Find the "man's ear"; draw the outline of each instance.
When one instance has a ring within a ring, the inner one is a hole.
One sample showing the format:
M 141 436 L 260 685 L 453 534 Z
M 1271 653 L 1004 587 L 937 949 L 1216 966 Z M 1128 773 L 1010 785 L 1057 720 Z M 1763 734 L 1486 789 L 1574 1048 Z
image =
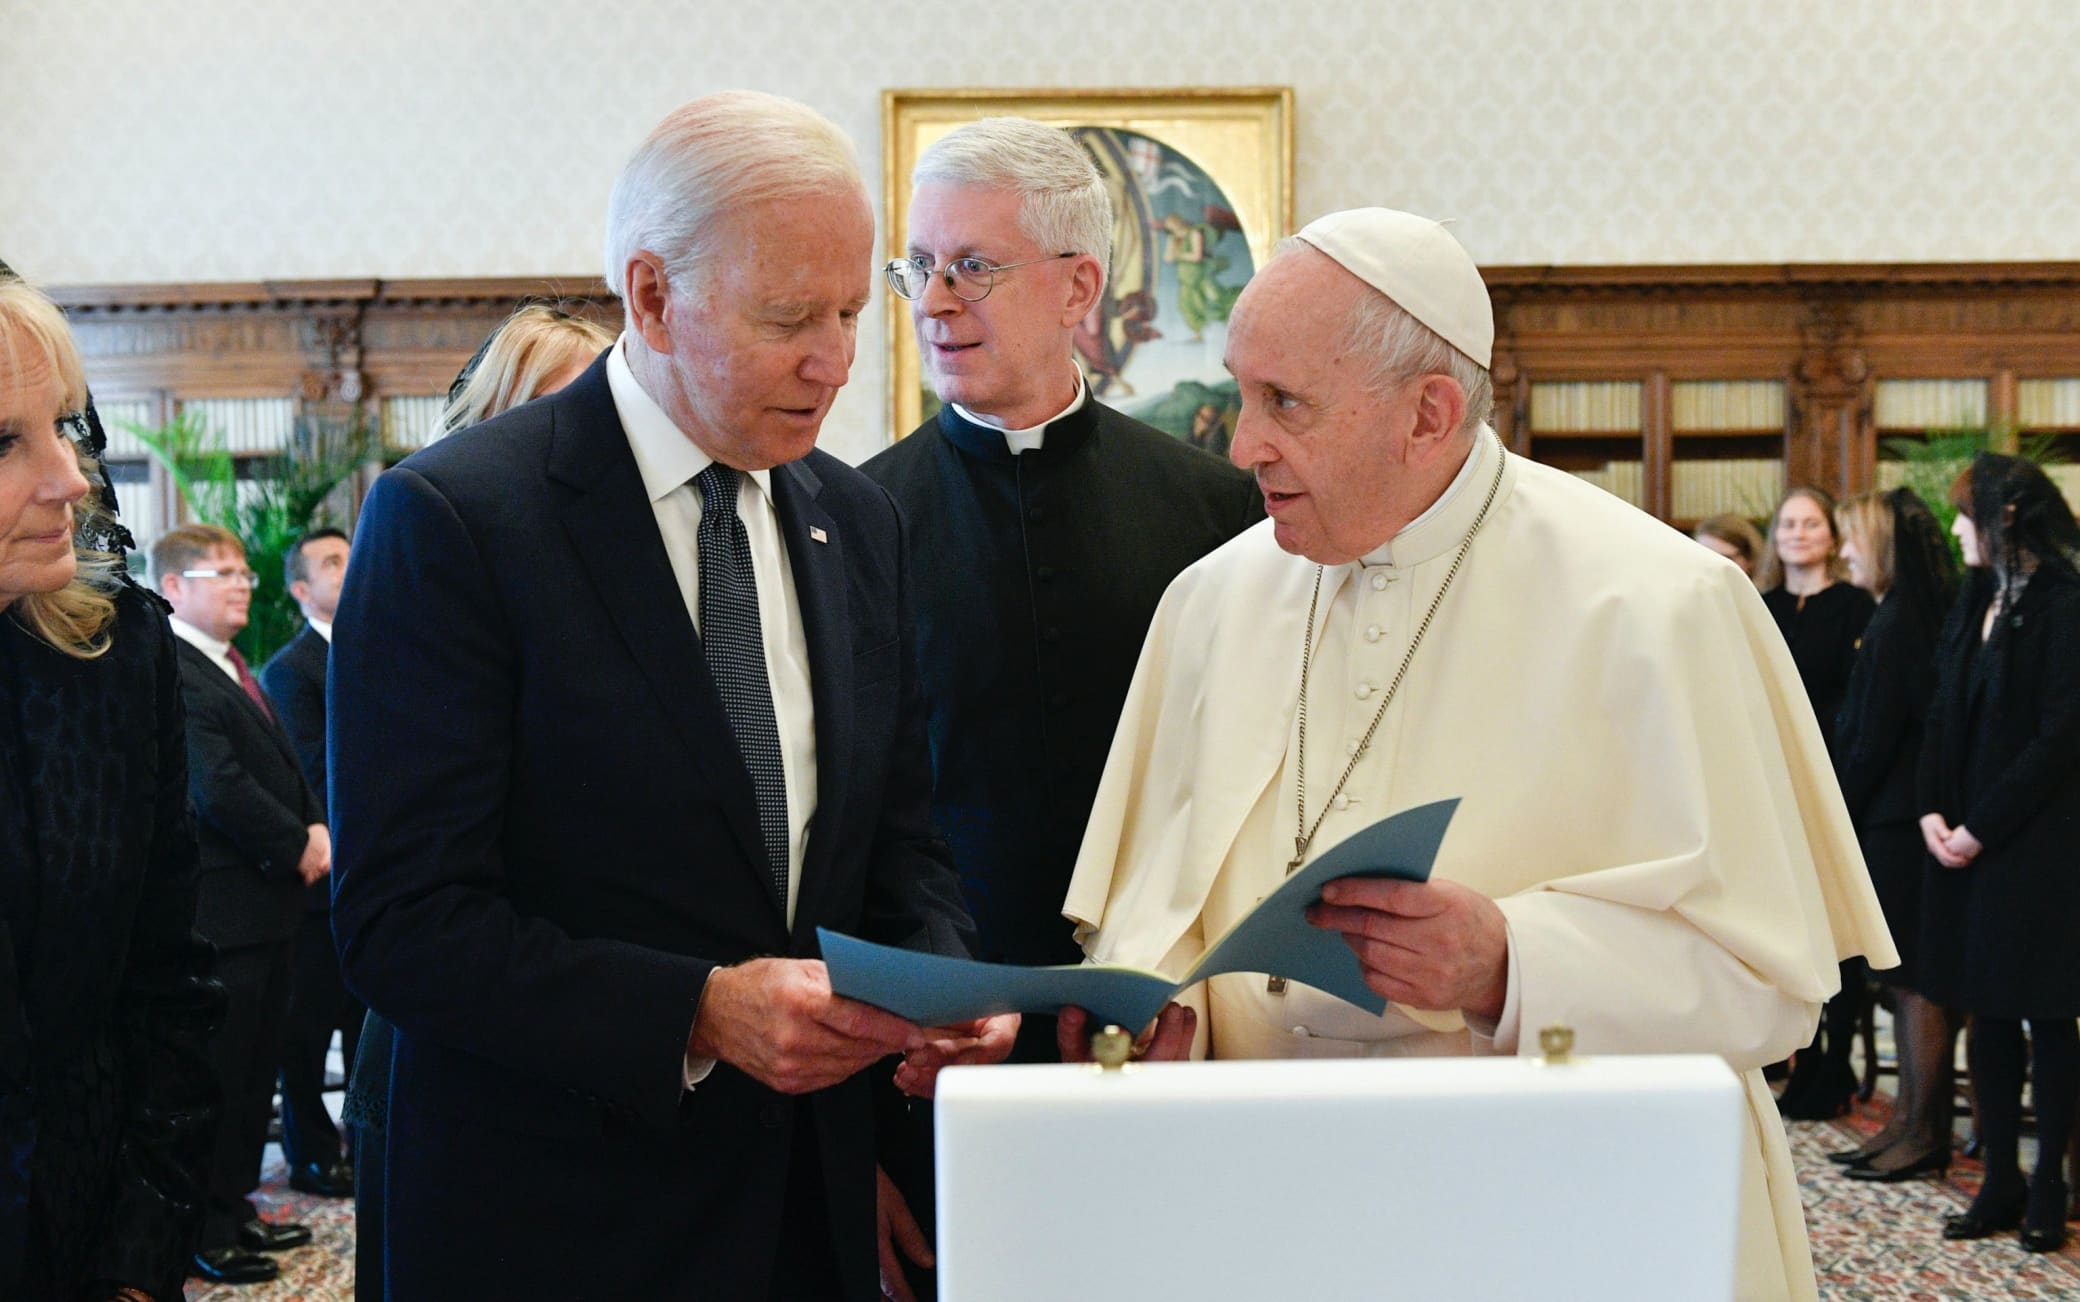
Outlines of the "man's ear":
M 1466 394 L 1456 380 L 1443 373 L 1433 373 L 1422 377 L 1415 408 L 1415 423 L 1411 435 L 1412 442 L 1425 458 L 1448 445 L 1458 433 L 1463 424 L 1467 406 Z
M 625 313 L 630 326 L 651 352 L 663 354 L 670 352 L 670 339 L 666 319 L 671 293 L 670 280 L 661 260 L 651 252 L 639 249 L 632 254 L 625 270 L 624 280 L 627 292 L 624 302 Z
M 301 579 L 289 584 L 288 591 L 292 599 L 300 606 L 307 602 L 310 592 L 309 584 Z
M 1084 319 L 1098 302 L 1104 288 L 1104 275 L 1099 259 L 1092 255 L 1084 254 L 1077 257 L 1073 266 L 1061 321 L 1063 328 L 1073 327 Z

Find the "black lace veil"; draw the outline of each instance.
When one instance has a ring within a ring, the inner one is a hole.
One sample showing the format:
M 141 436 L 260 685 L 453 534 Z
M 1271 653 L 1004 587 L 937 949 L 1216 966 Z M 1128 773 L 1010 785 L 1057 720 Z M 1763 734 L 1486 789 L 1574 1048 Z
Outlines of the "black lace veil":
M 106 468 L 106 433 L 89 392 L 83 412 L 67 418 L 72 437 L 83 452 L 92 459 L 94 470 L 90 477 L 100 510 L 78 514 L 76 533 L 77 545 L 85 549 L 125 557 L 138 546 L 131 532 L 121 521 L 116 490 Z M 4 261 L 0 259 L 0 281 L 20 278 Z

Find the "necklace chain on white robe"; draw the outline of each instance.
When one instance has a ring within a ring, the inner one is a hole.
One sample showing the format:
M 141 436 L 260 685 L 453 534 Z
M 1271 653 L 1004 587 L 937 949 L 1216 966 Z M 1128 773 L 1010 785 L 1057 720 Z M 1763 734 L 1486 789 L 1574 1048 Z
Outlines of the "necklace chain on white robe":
M 1303 630 L 1302 662 L 1298 709 L 1298 743 L 1296 757 L 1296 831 L 1293 857 L 1285 867 L 1288 875 L 1302 864 L 1314 837 L 1367 750 L 1432 623 L 1496 497 L 1507 461 L 1497 436 L 1498 464 L 1487 494 L 1436 594 L 1422 617 L 1369 725 L 1351 752 L 1347 764 L 1311 827 L 1307 824 L 1305 760 L 1307 739 L 1307 705 L 1315 624 L 1324 567 L 1317 565 L 1307 621 Z M 1286 983 L 1283 977 L 1270 977 L 1267 988 L 1271 994 L 1284 994 Z

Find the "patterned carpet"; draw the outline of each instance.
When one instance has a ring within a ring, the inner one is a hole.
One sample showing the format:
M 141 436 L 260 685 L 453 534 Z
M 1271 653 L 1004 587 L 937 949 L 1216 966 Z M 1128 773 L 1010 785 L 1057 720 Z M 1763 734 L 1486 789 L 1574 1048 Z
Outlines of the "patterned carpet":
M 1977 1189 L 1982 1171 L 1978 1162 L 1956 1159 L 1945 1179 L 1923 1179 L 1888 1185 L 1847 1181 L 1823 1155 L 1857 1145 L 1881 1128 L 1890 1106 L 1881 1096 L 1849 1117 L 1835 1122 L 1794 1122 L 1788 1126 L 1822 1298 L 1834 1302 L 1924 1302 L 1976 1299 L 2080 1299 L 2080 1238 L 2057 1254 L 2032 1255 L 2022 1251 L 2013 1232 L 1973 1242 L 1945 1242 L 1939 1237 L 1942 1218 L 1966 1208 Z
M 2058 1255 L 2024 1254 L 2012 1233 L 1970 1243 L 1946 1243 L 1938 1237 L 1941 1219 L 1967 1206 L 1980 1178 L 1978 1163 L 1958 1160 L 1947 1178 L 1881 1186 L 1845 1180 L 1823 1155 L 1856 1145 L 1882 1125 L 1888 1104 L 1881 1098 L 1839 1122 L 1795 1122 L 1788 1127 L 1805 1205 L 1822 1299 L 1832 1302 L 1957 1302 L 1988 1300 L 2080 1299 L 2080 1238 Z M 353 1219 L 351 1201 L 313 1198 L 287 1190 L 279 1150 L 271 1147 L 258 1203 L 267 1219 L 300 1221 L 314 1229 L 313 1245 L 278 1255 L 283 1277 L 269 1285 L 213 1288 L 192 1280 L 188 1292 L 189 1302 L 349 1302 L 353 1297 Z
M 214 1286 L 195 1278 L 186 1285 L 187 1302 L 351 1302 L 353 1296 L 354 1217 L 352 1199 L 316 1198 L 290 1190 L 286 1185 L 287 1171 L 278 1145 L 267 1147 L 261 1189 L 253 1196 L 264 1220 L 298 1222 L 313 1229 L 313 1244 L 274 1255 L 282 1273 L 279 1279 L 264 1285 Z

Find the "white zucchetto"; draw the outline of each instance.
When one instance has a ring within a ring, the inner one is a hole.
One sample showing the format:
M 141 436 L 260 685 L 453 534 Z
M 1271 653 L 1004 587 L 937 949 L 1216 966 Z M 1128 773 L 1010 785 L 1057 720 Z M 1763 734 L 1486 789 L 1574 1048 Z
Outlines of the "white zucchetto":
M 1309 223 L 1297 236 L 1382 293 L 1484 369 L 1490 367 L 1494 335 L 1493 309 L 1486 286 L 1472 258 L 1442 225 L 1430 219 L 1377 206 L 1332 213 Z

